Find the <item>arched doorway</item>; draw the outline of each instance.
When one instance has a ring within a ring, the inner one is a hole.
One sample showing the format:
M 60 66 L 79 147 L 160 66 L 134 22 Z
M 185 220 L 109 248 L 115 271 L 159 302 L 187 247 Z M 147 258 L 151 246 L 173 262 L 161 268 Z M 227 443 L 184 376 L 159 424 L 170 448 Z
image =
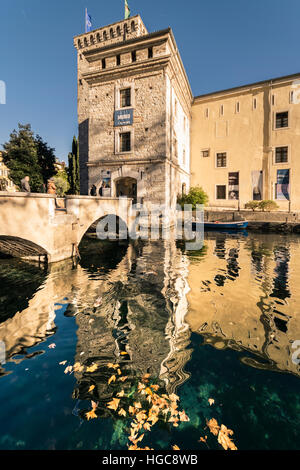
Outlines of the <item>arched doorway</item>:
M 126 196 L 129 198 L 133 198 L 133 199 L 136 204 L 137 198 L 137 180 L 134 178 L 129 177 L 125 177 L 119 179 L 115 181 L 116 189 L 116 195 L 117 197 Z

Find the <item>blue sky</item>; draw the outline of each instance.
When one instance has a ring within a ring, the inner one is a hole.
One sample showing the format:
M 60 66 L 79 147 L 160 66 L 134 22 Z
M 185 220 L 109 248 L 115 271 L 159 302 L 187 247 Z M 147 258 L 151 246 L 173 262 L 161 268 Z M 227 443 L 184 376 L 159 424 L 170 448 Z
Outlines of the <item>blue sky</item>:
M 56 150 L 57 158 L 66 160 L 73 136 L 77 131 L 76 52 L 73 46 L 73 36 L 84 32 L 84 11 L 87 6 L 92 18 L 93 30 L 124 18 L 124 0 L 2 0 L 0 8 L 0 80 L 5 81 L 7 89 L 6 105 L 0 104 L 0 145 L 8 140 L 10 132 L 17 127 L 18 122 L 31 124 L 34 131 L 42 136 Z M 293 0 L 128 0 L 132 15 L 139 13 L 150 32 L 172 27 L 193 91 L 195 95 L 284 75 L 300 72 L 299 22 L 300 14 L 300 0 Z

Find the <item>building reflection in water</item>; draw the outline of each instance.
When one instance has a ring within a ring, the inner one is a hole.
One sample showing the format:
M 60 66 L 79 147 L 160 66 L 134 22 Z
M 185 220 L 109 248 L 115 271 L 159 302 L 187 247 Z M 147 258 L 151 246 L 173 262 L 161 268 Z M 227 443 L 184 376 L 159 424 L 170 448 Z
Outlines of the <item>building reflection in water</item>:
M 29 348 L 42 342 L 56 331 L 55 318 L 61 304 L 68 304 L 64 315 L 74 317 L 77 325 L 77 341 L 74 361 L 86 366 L 96 363 L 99 369 L 92 374 L 76 372 L 77 384 L 73 394 L 74 399 L 85 399 L 90 385 L 95 385 L 95 398 L 105 403 L 112 393 L 107 381 L 112 373 L 107 367 L 107 363 L 118 363 L 133 378 L 148 373 L 164 382 L 167 393 L 171 393 L 189 377 L 184 367 L 191 358 L 190 332 L 202 334 L 206 342 L 220 349 L 228 347 L 248 352 L 241 360 L 251 366 L 299 374 L 299 366 L 292 362 L 293 342 L 300 339 L 300 295 L 299 238 L 256 234 L 245 237 L 238 235 L 208 234 L 202 252 L 188 253 L 174 241 L 138 242 L 122 245 L 103 243 L 96 240 L 87 242 L 87 254 L 83 251 L 81 263 L 75 267 L 71 260 L 54 265 L 46 272 L 21 262 L 0 261 L 1 298 L 0 321 L 0 340 L 6 344 L 7 360 L 19 361 L 30 356 Z
M 255 354 L 241 359 L 247 364 L 255 367 L 289 372 L 299 375 L 299 366 L 292 361 L 292 343 L 300 338 L 300 277 L 299 238 L 292 237 L 256 234 L 248 237 L 210 233 L 206 238 L 207 253 L 200 263 L 190 263 L 188 281 L 191 290 L 188 295 L 189 311 L 186 320 L 194 332 L 201 333 L 207 342 L 220 349 L 229 347 L 250 352 Z

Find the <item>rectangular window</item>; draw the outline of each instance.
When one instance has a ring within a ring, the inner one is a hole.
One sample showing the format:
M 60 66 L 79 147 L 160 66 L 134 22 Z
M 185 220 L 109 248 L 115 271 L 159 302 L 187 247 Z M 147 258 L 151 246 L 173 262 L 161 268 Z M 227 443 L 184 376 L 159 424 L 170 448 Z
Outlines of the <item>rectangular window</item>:
M 153 58 L 153 48 L 151 47 L 149 48 L 148 49 L 148 59 L 149 59 Z
M 224 114 L 224 107 L 222 104 L 220 107 L 220 116 L 223 116 Z
M 217 168 L 223 168 L 227 166 L 227 156 L 226 152 L 222 152 L 224 153 L 217 153 L 216 158 L 216 164 Z
M 216 188 L 216 199 L 220 199 L 218 200 L 224 199 L 222 200 L 226 199 L 226 185 L 217 185 Z
M 291 104 L 294 103 L 294 91 L 291 91 L 290 94 L 290 102 Z
M 275 195 L 276 199 L 281 200 L 289 200 L 290 186 L 289 188 L 290 182 L 290 170 L 288 169 L 280 169 L 282 170 L 277 170 L 277 182 L 275 186 Z
M 228 174 L 228 199 L 231 200 L 238 200 L 239 198 L 239 172 L 233 172 Z
M 276 113 L 276 129 L 283 128 L 289 127 L 288 126 L 289 122 L 288 115 L 288 111 L 284 112 L 282 112 Z
M 131 88 L 128 88 L 120 90 L 120 107 L 122 108 L 131 106 Z
M 136 62 L 136 51 L 134 51 L 131 53 L 132 61 L 132 62 Z
M 275 103 L 275 95 L 272 95 L 272 104 L 274 107 Z
M 236 113 L 239 113 L 240 111 L 240 104 L 238 101 L 236 104 Z
M 183 165 L 187 164 L 186 163 L 186 152 L 184 148 L 183 153 Z
M 257 100 L 255 97 L 253 100 L 253 108 L 254 110 L 257 109 Z
M 275 163 L 287 163 L 288 161 L 288 147 L 286 146 L 284 147 L 277 147 L 275 150 Z
M 116 63 L 118 67 L 121 63 L 121 59 L 120 55 L 117 55 L 116 58 Z
M 202 157 L 205 158 L 209 157 L 210 151 L 209 153 L 209 149 L 205 149 L 201 151 Z
M 105 69 L 106 67 L 106 59 L 104 59 L 106 58 L 102 59 L 102 69 Z
M 208 118 L 209 116 L 209 108 L 206 108 L 205 113 L 205 117 Z
M 120 152 L 127 152 L 131 151 L 131 134 L 130 132 L 126 132 L 124 133 L 120 133 L 119 137 L 120 141 L 120 145 L 119 146 Z

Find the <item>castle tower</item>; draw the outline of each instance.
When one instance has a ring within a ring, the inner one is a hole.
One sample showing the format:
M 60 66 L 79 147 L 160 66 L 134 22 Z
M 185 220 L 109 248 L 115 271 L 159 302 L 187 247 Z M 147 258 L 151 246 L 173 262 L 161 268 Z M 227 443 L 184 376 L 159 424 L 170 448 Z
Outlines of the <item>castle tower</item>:
M 190 162 L 190 127 L 192 94 L 171 28 L 149 34 L 141 18 L 138 14 L 130 18 L 75 37 L 74 44 L 78 52 L 78 108 L 81 184 L 81 194 L 89 194 L 93 185 L 102 196 L 118 197 L 123 196 L 133 197 L 137 202 L 167 204 L 174 209 L 177 194 L 189 188 Z

